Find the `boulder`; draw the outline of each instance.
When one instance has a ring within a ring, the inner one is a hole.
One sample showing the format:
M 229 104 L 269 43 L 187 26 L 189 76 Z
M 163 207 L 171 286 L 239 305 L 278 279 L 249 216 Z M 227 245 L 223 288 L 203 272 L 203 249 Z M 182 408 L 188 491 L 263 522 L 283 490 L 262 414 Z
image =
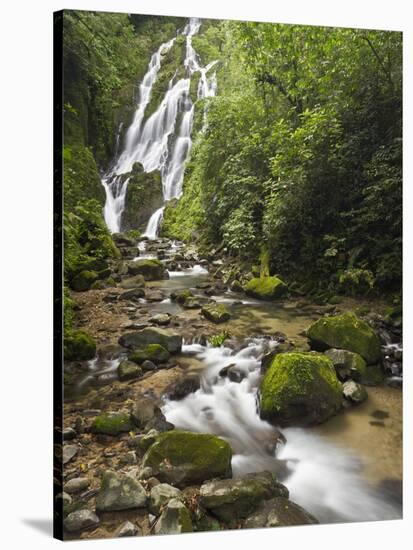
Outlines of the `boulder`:
M 159 280 L 167 278 L 167 272 L 162 262 L 156 259 L 139 259 L 128 263 L 128 273 L 131 275 L 142 275 L 146 281 L 152 281 Z
M 119 299 L 122 300 L 126 300 L 137 301 L 141 298 L 145 298 L 145 291 L 142 287 L 138 287 L 127 290 L 119 295 Z
M 126 521 L 116 529 L 113 536 L 116 538 L 121 537 L 125 537 L 136 536 L 138 533 L 138 529 L 136 525 L 135 525 L 130 521 Z
M 90 510 L 86 509 L 81 509 L 68 514 L 64 521 L 64 527 L 67 531 L 72 532 L 82 531 L 88 529 L 95 527 L 99 524 L 99 519 L 95 513 Z
M 275 498 L 262 502 L 258 509 L 247 518 L 244 524 L 244 528 L 252 528 L 275 527 L 314 524 L 318 524 L 318 520 L 298 505 L 284 497 L 275 497 Z
M 165 393 L 167 397 L 171 400 L 180 400 L 184 398 L 191 393 L 193 393 L 200 388 L 200 377 L 196 374 L 189 374 L 182 379 L 177 381 L 172 384 L 167 388 Z
M 264 377 L 261 386 L 260 417 L 281 425 L 299 424 L 304 425 L 321 423 L 338 412 L 342 405 L 342 386 L 337 378 L 333 363 L 325 355 L 312 352 L 289 352 L 276 355 Z
M 338 378 L 342 381 L 344 381 L 351 378 L 357 381 L 365 379 L 367 366 L 365 360 L 357 353 L 352 352 L 345 350 L 337 349 L 333 349 L 326 350 L 325 355 L 330 358 L 333 363 L 337 373 Z
M 98 272 L 91 270 L 83 270 L 74 276 L 70 283 L 70 287 L 74 290 L 80 292 L 89 290 L 94 282 L 100 278 Z
M 258 505 L 263 500 L 269 499 L 276 496 L 281 496 L 288 497 L 288 489 L 284 486 L 278 483 L 272 473 L 268 472 L 248 474 L 241 478 L 222 480 L 215 480 L 204 483 L 200 489 L 200 504 L 214 515 L 224 522 L 230 522 L 234 520 L 247 517 Z
M 170 500 L 175 498 L 179 500 L 183 501 L 184 498 L 182 492 L 178 489 L 168 484 L 161 483 L 154 486 L 151 490 L 149 500 L 149 511 L 156 516 L 159 515 L 164 507 Z
M 90 480 L 87 478 L 83 477 L 79 477 L 77 478 L 73 478 L 66 482 L 64 486 L 64 491 L 69 494 L 72 494 L 79 493 L 84 490 L 88 488 L 90 484 Z
M 129 415 L 123 412 L 108 412 L 100 415 L 95 418 L 91 427 L 91 433 L 115 436 L 121 433 L 125 433 L 134 429 Z
M 363 357 L 368 365 L 378 362 L 381 356 L 380 342 L 378 337 L 374 330 L 365 322 L 359 319 L 354 313 L 347 312 L 342 315 L 322 318 L 313 323 L 307 330 L 307 335 L 311 342 L 312 348 L 323 351 L 329 348 L 339 348 L 357 353 Z
M 146 361 L 150 361 L 156 364 L 163 363 L 167 362 L 170 357 L 169 351 L 159 344 L 150 344 L 143 349 L 136 350 L 129 355 L 129 360 L 134 362 L 140 364 L 144 363 Z
M 214 303 L 210 303 L 203 306 L 201 310 L 202 315 L 207 319 L 215 323 L 220 323 L 225 322 L 229 320 L 231 315 L 227 308 L 224 304 Z
M 155 418 L 159 418 L 165 421 L 165 417 L 160 409 L 152 399 L 145 397 L 140 397 L 132 408 L 131 411 L 131 418 L 136 426 L 141 429 L 145 429 L 145 428 L 149 423 L 153 422 Z
M 156 327 L 149 327 L 139 331 L 128 333 L 120 337 L 119 342 L 123 347 L 134 349 L 141 349 L 151 344 L 157 344 L 164 347 L 169 353 L 177 353 L 181 351 L 182 345 L 182 336 L 169 329 L 164 329 Z
M 70 460 L 76 456 L 79 450 L 79 446 L 72 444 L 64 444 L 63 447 L 62 458 L 63 464 L 67 464 Z
M 171 318 L 169 314 L 165 313 L 158 313 L 149 319 L 149 322 L 154 323 L 160 326 L 165 326 L 170 324 Z
M 349 380 L 343 384 L 343 394 L 346 399 L 354 403 L 359 403 L 363 402 L 367 399 L 368 395 L 366 389 L 361 385 L 352 380 Z
M 193 531 L 192 523 L 190 513 L 184 504 L 179 499 L 172 499 L 167 504 L 156 524 L 154 530 L 154 534 L 176 534 L 189 532 Z
M 262 300 L 275 300 L 284 296 L 287 291 L 287 286 L 280 278 L 273 276 L 269 276 L 265 277 L 251 278 L 244 287 L 244 290 L 247 295 Z
M 96 499 L 96 510 L 103 512 L 124 510 L 143 507 L 146 505 L 147 499 L 145 490 L 141 484 L 130 476 L 108 470 L 103 475 L 100 489 Z
M 127 381 L 141 377 L 143 372 L 141 367 L 139 367 L 136 363 L 126 360 L 122 360 L 118 367 L 118 376 L 121 381 Z
M 83 361 L 93 359 L 96 354 L 96 342 L 89 334 L 81 330 L 69 330 L 71 331 L 66 331 L 64 339 L 64 358 L 68 361 Z
M 125 279 L 119 283 L 119 286 L 124 289 L 128 289 L 141 288 L 145 286 L 145 280 L 143 276 L 141 275 L 136 275 L 132 277 L 130 277 Z
M 143 466 L 152 468 L 154 475 L 162 482 L 170 483 L 176 486 L 181 487 L 202 482 L 215 477 L 220 478 L 230 477 L 232 452 L 228 443 L 222 439 L 210 434 L 204 434 L 194 433 L 176 430 L 159 434 L 154 444 L 149 447 L 143 459 Z

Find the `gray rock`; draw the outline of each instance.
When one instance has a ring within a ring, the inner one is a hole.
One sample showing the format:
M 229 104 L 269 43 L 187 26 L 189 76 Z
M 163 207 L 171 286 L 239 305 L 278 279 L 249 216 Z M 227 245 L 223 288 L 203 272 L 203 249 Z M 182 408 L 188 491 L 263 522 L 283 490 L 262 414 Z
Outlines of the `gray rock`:
M 144 467 L 144 468 L 140 470 L 138 476 L 136 477 L 140 480 L 148 480 L 153 477 L 153 469 L 149 467 Z
M 77 433 L 76 432 L 73 428 L 69 427 L 63 430 L 63 440 L 66 441 L 75 439 L 77 437 Z
M 63 491 L 63 492 L 57 494 L 55 498 L 56 498 L 56 501 L 61 501 L 64 507 L 70 505 L 72 502 L 72 497 L 67 493 Z
M 181 501 L 177 499 L 172 499 L 167 504 L 155 526 L 154 530 L 155 534 L 176 534 L 188 532 L 192 532 L 193 530 L 192 523 L 189 511 Z
M 65 464 L 75 457 L 79 450 L 79 447 L 76 445 L 64 445 L 63 448 L 63 457 L 62 455 L 63 464 Z
M 346 399 L 355 403 L 362 403 L 367 399 L 368 395 L 366 389 L 361 385 L 357 383 L 352 380 L 343 383 L 343 394 Z
M 145 490 L 141 484 L 130 476 L 124 474 L 116 473 L 112 471 L 106 471 L 103 476 L 100 490 L 96 499 L 96 509 L 99 511 L 116 511 L 144 507 L 146 503 L 147 499 Z
M 157 369 L 157 368 L 156 364 L 149 360 L 145 360 L 142 364 L 142 369 L 145 371 L 153 371 Z
M 138 529 L 136 525 L 129 521 L 126 521 L 115 531 L 113 536 L 116 537 L 125 537 L 136 536 L 138 533 Z
M 159 407 L 155 403 L 152 399 L 145 397 L 139 397 L 138 400 L 131 410 L 131 417 L 135 425 L 140 429 L 144 429 L 147 423 L 152 420 L 157 415 L 162 413 Z
M 126 360 L 122 360 L 118 367 L 118 376 L 121 381 L 125 381 L 134 379 L 139 378 L 142 374 L 142 370 L 136 363 Z
M 74 478 L 66 482 L 64 486 L 64 489 L 66 493 L 73 494 L 78 493 L 88 488 L 90 484 L 90 482 L 88 478 L 83 477 L 77 477 L 79 478 Z
M 195 374 L 191 374 L 184 377 L 183 379 L 173 383 L 167 388 L 165 393 L 170 400 L 180 400 L 184 398 L 191 393 L 193 393 L 200 388 L 200 380 L 199 375 Z
M 157 516 L 161 513 L 161 511 L 164 507 L 171 499 L 176 498 L 181 501 L 183 500 L 183 496 L 182 492 L 178 489 L 168 484 L 163 483 L 159 483 L 152 488 L 150 493 L 149 502 L 149 509 L 151 513 Z
M 129 300 L 136 301 L 140 299 L 141 298 L 145 297 L 145 292 L 143 288 L 133 288 L 122 293 L 119 297 L 120 300 Z
M 288 489 L 283 485 L 277 482 L 272 473 L 268 472 L 248 474 L 241 478 L 208 481 L 201 486 L 200 493 L 200 504 L 219 518 L 224 521 L 231 521 L 235 519 L 244 518 L 248 516 L 258 505 L 262 501 L 277 496 L 288 497 Z
M 149 321 L 156 324 L 161 326 L 165 326 L 169 324 L 171 320 L 170 316 L 169 314 L 165 314 L 159 313 L 150 318 Z
M 159 344 L 169 351 L 171 353 L 177 353 L 181 351 L 182 345 L 182 336 L 169 329 L 164 329 L 156 327 L 149 327 L 139 331 L 128 333 L 120 337 L 119 342 L 121 345 L 127 348 L 138 349 L 144 348 L 150 344 Z
M 251 528 L 274 527 L 313 524 L 319 523 L 314 517 L 298 505 L 284 497 L 278 497 L 262 502 L 258 509 L 245 520 L 244 528 Z
M 86 509 L 81 509 L 83 510 L 78 510 L 71 513 L 65 518 L 64 523 L 64 527 L 67 531 L 71 532 L 82 531 L 90 528 L 95 527 L 99 524 L 99 519 L 96 514 L 91 511 Z

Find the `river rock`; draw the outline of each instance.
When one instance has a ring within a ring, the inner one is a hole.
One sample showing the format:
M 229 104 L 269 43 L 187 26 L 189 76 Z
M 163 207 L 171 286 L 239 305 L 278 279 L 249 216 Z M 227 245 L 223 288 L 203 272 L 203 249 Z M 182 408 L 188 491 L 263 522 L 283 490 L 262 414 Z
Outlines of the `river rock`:
M 258 505 L 263 500 L 278 496 L 288 497 L 288 489 L 284 486 L 276 482 L 275 477 L 269 472 L 262 472 L 248 474 L 241 478 L 225 480 L 215 480 L 204 483 L 200 489 L 200 504 L 214 515 L 223 521 L 228 522 L 238 519 L 247 517 Z
M 189 532 L 193 531 L 192 523 L 190 513 L 184 504 L 179 499 L 172 499 L 167 504 L 155 526 L 154 530 L 155 534 L 176 534 Z
M 118 367 L 118 376 L 121 381 L 126 381 L 138 378 L 142 375 L 142 369 L 136 363 L 126 360 L 122 360 Z
M 275 300 L 284 296 L 288 290 L 286 285 L 280 278 L 273 276 L 268 276 L 266 277 L 256 277 L 248 281 L 244 288 L 245 293 L 249 296 L 263 300 Z
M 342 386 L 337 378 L 333 363 L 325 355 L 312 352 L 290 352 L 278 354 L 274 359 L 263 378 L 261 386 L 260 414 L 262 418 L 281 425 L 298 424 L 304 425 L 321 423 L 339 411 L 342 406 Z
M 314 524 L 318 524 L 318 520 L 298 505 L 284 497 L 276 497 L 262 502 L 258 509 L 247 518 L 244 524 L 244 528 L 252 528 L 275 527 Z
M 89 290 L 95 281 L 99 280 L 99 276 L 98 272 L 91 270 L 83 270 L 78 273 L 70 282 L 70 287 L 74 290 L 80 292 Z
M 170 353 L 177 353 L 181 351 L 182 345 L 182 336 L 169 329 L 165 329 L 156 327 L 149 327 L 139 331 L 128 333 L 120 337 L 119 342 L 123 347 L 134 349 L 142 349 L 151 344 L 157 344 L 162 346 Z
M 161 513 L 161 511 L 164 507 L 170 500 L 175 498 L 179 500 L 183 501 L 184 498 L 182 492 L 178 489 L 168 484 L 163 483 L 159 483 L 153 487 L 150 492 L 149 503 L 149 511 L 153 514 L 157 516 Z
M 90 484 L 90 480 L 88 478 L 82 477 L 77 477 L 79 478 L 74 478 L 66 482 L 64 486 L 64 490 L 66 493 L 73 494 L 78 493 L 88 488 Z
M 123 412 L 106 412 L 96 417 L 93 422 L 91 428 L 91 432 L 95 434 L 101 434 L 115 436 L 133 430 L 133 425 L 129 415 Z
M 63 464 L 67 464 L 70 460 L 76 456 L 80 448 L 76 445 L 65 445 L 67 444 L 63 445 L 63 453 L 62 458 Z
M 381 351 L 379 338 L 372 328 L 365 322 L 361 320 L 352 312 L 347 312 L 341 315 L 330 317 L 324 317 L 318 320 L 307 329 L 307 335 L 311 342 L 312 348 L 323 351 L 329 348 L 339 348 L 357 353 L 363 357 L 368 365 L 378 362 L 381 356 Z
M 127 278 L 123 280 L 119 283 L 119 286 L 124 289 L 144 288 L 145 284 L 145 280 L 143 276 L 141 275 L 135 275 L 135 276 Z
M 172 301 L 176 301 L 177 303 L 183 305 L 186 300 L 190 298 L 194 298 L 194 296 L 192 292 L 188 289 L 184 289 L 179 291 L 173 292 L 171 294 L 171 299 Z
M 94 358 L 96 354 L 96 343 L 92 336 L 81 330 L 69 330 L 71 331 L 66 331 L 64 339 L 64 358 L 68 361 L 86 361 Z
M 159 280 L 167 278 L 167 273 L 162 262 L 156 259 L 139 259 L 128 263 L 128 272 L 132 275 L 142 275 L 146 281 L 152 281 Z
M 64 527 L 67 531 L 71 532 L 82 531 L 90 528 L 95 527 L 99 524 L 99 519 L 96 514 L 91 511 L 86 509 L 81 509 L 83 510 L 78 510 L 71 513 L 65 518 L 64 523 Z
M 359 354 L 345 350 L 337 349 L 332 349 L 326 350 L 325 355 L 331 359 L 335 367 L 338 377 L 342 382 L 350 378 L 351 378 L 357 381 L 361 381 L 365 378 L 367 366 L 365 361 Z
M 137 349 L 132 352 L 129 356 L 130 360 L 136 363 L 141 364 L 145 361 L 151 361 L 156 364 L 165 363 L 170 359 L 170 355 L 169 351 L 159 344 L 150 344 L 143 349 Z
M 119 299 L 122 300 L 126 300 L 137 301 L 141 298 L 145 298 L 145 291 L 143 288 L 137 287 L 126 291 L 119 295 Z
M 155 315 L 149 319 L 149 322 L 154 323 L 160 326 L 165 326 L 170 324 L 171 319 L 170 315 L 165 313 L 165 314 L 160 313 Z
M 144 360 L 142 364 L 142 368 L 145 372 L 148 371 L 153 371 L 157 369 L 157 365 L 151 361 L 148 360 Z
M 200 387 L 200 377 L 196 374 L 186 375 L 182 380 L 179 380 L 170 385 L 166 390 L 166 396 L 171 400 L 180 400 L 184 398 L 188 395 L 197 391 Z
M 366 389 L 361 385 L 352 380 L 343 383 L 343 394 L 346 399 L 350 401 L 355 403 L 359 403 L 363 402 L 367 399 L 368 395 Z
M 187 432 L 179 430 L 173 430 L 159 435 L 154 443 L 147 451 L 143 459 L 143 467 L 151 467 L 155 476 L 161 481 L 181 487 L 202 482 L 215 477 L 220 478 L 230 477 L 232 452 L 228 443 L 222 439 L 210 434 L 203 434 Z
M 131 410 L 131 418 L 135 425 L 140 429 L 144 429 L 147 424 L 157 415 L 163 415 L 160 409 L 152 399 L 145 397 L 139 397 L 134 405 Z
M 116 538 L 121 537 L 127 537 L 136 536 L 138 533 L 138 529 L 136 525 L 135 525 L 130 521 L 126 521 L 115 531 L 113 536 Z
M 107 470 L 103 475 L 100 490 L 96 498 L 96 509 L 101 512 L 112 511 L 116 511 L 145 507 L 147 499 L 145 490 L 140 483 L 128 475 Z
M 66 441 L 75 439 L 77 437 L 77 433 L 73 428 L 70 427 L 63 429 L 63 433 L 62 431 L 63 436 L 63 440 Z
M 214 323 L 221 323 L 225 322 L 229 320 L 231 316 L 229 311 L 225 305 L 213 302 L 203 306 L 201 310 L 202 315 L 208 320 Z

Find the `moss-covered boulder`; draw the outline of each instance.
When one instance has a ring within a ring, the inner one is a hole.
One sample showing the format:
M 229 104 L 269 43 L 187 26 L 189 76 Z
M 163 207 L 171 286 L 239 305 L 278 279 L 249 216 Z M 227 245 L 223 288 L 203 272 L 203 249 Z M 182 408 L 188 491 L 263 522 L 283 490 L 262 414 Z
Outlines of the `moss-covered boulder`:
M 179 291 L 171 293 L 171 301 L 175 301 L 179 304 L 184 304 L 186 300 L 194 297 L 193 293 L 188 289 L 184 289 Z
M 341 315 L 329 317 L 324 317 L 318 320 L 307 329 L 307 335 L 311 342 L 312 347 L 317 350 L 323 351 L 329 348 L 338 348 L 343 349 L 357 353 L 363 357 L 368 364 L 373 364 L 379 361 L 381 354 L 379 338 L 373 329 L 365 322 L 361 320 L 352 312 L 347 312 Z
M 70 282 L 70 287 L 74 290 L 79 292 L 88 290 L 92 287 L 93 283 L 99 279 L 99 274 L 95 271 L 83 270 L 78 273 Z
M 99 512 L 105 512 L 118 511 L 144 507 L 147 502 L 146 492 L 142 485 L 131 476 L 108 470 L 103 475 L 100 489 L 96 498 L 96 510 Z
M 122 280 L 119 284 L 120 287 L 124 289 L 128 289 L 143 288 L 145 285 L 145 280 L 143 276 L 141 275 L 136 275 Z
M 266 277 L 257 277 L 252 279 L 244 286 L 244 290 L 247 295 L 262 300 L 275 300 L 284 296 L 287 291 L 287 286 L 280 278 L 273 276 L 268 276 Z
M 168 501 L 155 526 L 154 531 L 155 534 L 175 534 L 192 532 L 193 530 L 191 515 L 189 511 L 180 499 L 175 498 Z
M 109 435 L 113 436 L 133 430 L 133 424 L 128 414 L 121 412 L 107 412 L 96 417 L 93 422 L 91 428 L 92 433 L 99 434 Z
M 231 316 L 229 311 L 224 304 L 216 303 L 210 303 L 203 306 L 201 310 L 202 315 L 207 319 L 211 321 L 216 324 L 225 322 L 229 320 Z
M 143 374 L 142 368 L 135 363 L 127 360 L 122 360 L 118 367 L 118 376 L 121 381 L 126 381 L 138 378 Z
M 345 350 L 333 349 L 326 350 L 325 355 L 330 358 L 333 363 L 337 373 L 338 378 L 342 381 L 352 378 L 356 381 L 361 381 L 366 377 L 367 366 L 365 361 L 359 354 Z
M 155 442 L 148 450 L 143 459 L 143 467 L 151 467 L 154 474 L 160 481 L 180 487 L 198 483 L 214 478 L 225 478 L 231 476 L 231 463 L 232 453 L 230 445 L 219 437 L 209 434 L 201 434 L 177 430 L 161 433 L 157 438 Z
M 64 340 L 64 359 L 70 361 L 81 361 L 93 359 L 96 354 L 96 343 L 92 336 L 81 330 L 70 330 L 66 332 Z
M 145 360 L 151 361 L 156 364 L 164 363 L 168 361 L 171 355 L 168 350 L 159 344 L 150 344 L 143 349 L 136 350 L 129 356 L 129 360 L 135 362 L 133 363 L 142 364 Z
M 283 425 L 289 425 L 293 424 L 304 425 L 321 423 L 338 412 L 342 405 L 342 386 L 337 378 L 334 366 L 330 359 L 324 355 L 312 352 L 291 352 L 279 354 L 274 358 L 263 379 L 261 386 L 261 393 L 260 412 L 261 418 Z
M 182 336 L 169 329 L 165 329 L 156 327 L 149 327 L 142 330 L 125 334 L 120 337 L 119 341 L 120 345 L 130 349 L 137 350 L 145 349 L 148 345 L 157 344 L 163 347 L 170 353 L 177 353 L 181 351 L 182 345 Z
M 121 224 L 122 230 L 144 229 L 153 212 L 158 209 L 163 205 L 163 198 L 161 174 L 157 170 L 147 173 L 139 169 L 139 163 L 135 163 L 132 172 L 124 175 L 125 178 L 129 178 L 125 198 L 125 206 L 121 218 Z
M 132 275 L 142 275 L 146 281 L 150 281 L 159 280 L 167 278 L 167 272 L 163 264 L 159 260 L 155 259 L 140 259 L 128 263 L 128 272 Z
M 200 489 L 200 504 L 218 518 L 225 522 L 229 522 L 238 519 L 247 517 L 257 506 L 262 501 L 277 496 L 283 496 L 288 497 L 288 489 L 284 486 L 276 482 L 275 476 L 269 472 L 261 472 L 248 474 L 241 478 L 225 480 L 217 480 L 209 481 L 203 484 Z
M 359 381 L 368 386 L 376 386 L 382 384 L 384 380 L 385 376 L 382 368 L 380 364 L 375 365 L 371 365 L 367 366 L 367 368 L 363 378 Z

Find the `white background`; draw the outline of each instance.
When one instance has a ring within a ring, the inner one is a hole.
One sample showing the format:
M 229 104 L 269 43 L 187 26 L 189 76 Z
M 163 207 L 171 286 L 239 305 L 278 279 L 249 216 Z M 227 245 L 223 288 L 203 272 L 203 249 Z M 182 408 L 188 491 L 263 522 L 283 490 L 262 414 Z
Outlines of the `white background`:
M 409 188 L 412 172 L 412 73 L 413 61 L 412 16 L 409 12 L 409 0 L 341 0 L 282 0 L 239 0 L 235 2 L 216 0 L 202 2 L 179 0 L 95 0 L 73 1 L 41 0 L 35 1 L 7 0 L 2 3 L 0 15 L 1 64 L 0 69 L 0 137 L 1 141 L 0 190 L 0 309 L 1 313 L 0 418 L 0 543 L 4 549 L 19 548 L 42 549 L 61 544 L 51 538 L 52 496 L 52 247 L 52 11 L 64 8 L 95 9 L 155 14 L 246 19 L 281 22 L 367 27 L 404 31 L 405 61 L 405 188 L 404 197 L 405 219 L 405 281 L 410 282 L 412 277 L 410 246 L 412 193 Z M 382 549 L 411 547 L 412 529 L 412 443 L 411 432 L 412 400 L 408 395 L 412 387 L 410 341 L 405 336 L 405 500 L 404 521 L 233 532 L 71 543 L 78 548 L 130 548 L 159 549 L 165 545 L 185 550 L 197 545 L 200 550 L 208 547 L 227 548 L 229 544 L 247 548 L 260 546 L 281 548 L 354 549 L 367 548 Z M 405 306 L 405 335 L 412 334 L 411 312 Z M 405 304 L 411 305 L 412 290 L 405 287 Z

